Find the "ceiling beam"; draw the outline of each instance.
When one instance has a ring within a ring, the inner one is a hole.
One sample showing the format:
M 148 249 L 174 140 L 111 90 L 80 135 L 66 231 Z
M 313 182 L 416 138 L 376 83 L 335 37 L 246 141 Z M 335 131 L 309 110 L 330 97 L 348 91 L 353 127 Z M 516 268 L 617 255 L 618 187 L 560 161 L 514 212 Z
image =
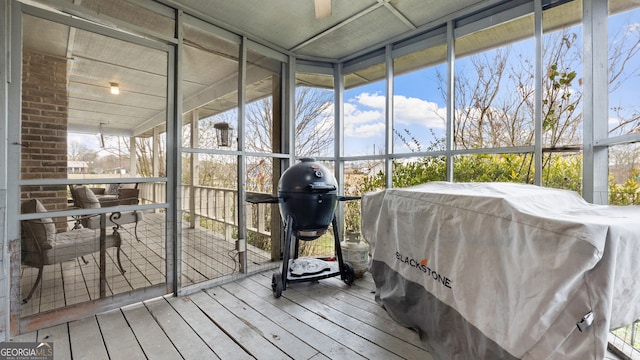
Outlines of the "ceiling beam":
M 100 134 L 100 125 L 90 125 L 74 123 L 69 123 L 67 129 L 68 133 L 93 134 Z M 117 128 L 105 126 L 103 124 L 102 129 L 103 135 L 110 136 L 114 136 L 133 137 L 133 131 L 129 129 Z
M 367 14 L 383 6 L 380 2 L 365 9 L 327 29 L 319 33 L 296 45 L 292 48 L 288 50 L 293 53 L 298 50 L 307 45 L 318 40 L 339 29 L 345 26 Z
M 391 44 L 412 38 L 420 34 L 441 26 L 449 21 L 454 21 L 454 20 L 469 14 L 494 6 L 503 2 L 503 0 L 483 0 L 459 9 L 449 14 L 433 20 L 419 26 L 415 29 L 360 50 L 337 60 L 337 62 L 345 62 L 354 59 L 385 47 L 387 44 Z
M 192 96 L 184 100 L 182 106 L 183 114 L 203 106 L 215 100 L 223 97 L 230 93 L 238 91 L 237 87 L 238 81 L 238 72 L 218 81 Z M 155 127 L 166 123 L 166 111 L 161 111 L 154 116 L 143 122 L 136 127 L 133 132 L 135 134 L 141 134 Z M 247 73 L 247 84 L 255 83 L 273 74 L 271 71 L 255 66 L 249 66 Z
M 378 0 L 378 2 L 384 6 L 386 8 L 410 29 L 414 31 L 417 27 L 406 17 L 396 9 L 393 5 L 394 0 Z

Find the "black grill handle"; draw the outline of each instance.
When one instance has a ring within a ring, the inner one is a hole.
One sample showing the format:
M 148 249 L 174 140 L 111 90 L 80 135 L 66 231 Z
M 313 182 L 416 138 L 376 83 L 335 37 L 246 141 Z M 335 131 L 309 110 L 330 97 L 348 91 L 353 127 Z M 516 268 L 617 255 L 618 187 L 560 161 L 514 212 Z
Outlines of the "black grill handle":
M 338 199 L 338 201 L 348 201 L 355 200 L 359 200 L 362 198 L 359 196 L 339 196 Z
M 279 198 L 268 194 L 252 193 L 247 193 L 246 197 L 246 201 L 252 203 L 256 204 L 261 203 L 277 203 L 281 200 Z
M 324 183 L 310 183 L 308 186 L 311 191 L 326 192 L 338 190 L 337 189 L 335 185 L 328 185 Z

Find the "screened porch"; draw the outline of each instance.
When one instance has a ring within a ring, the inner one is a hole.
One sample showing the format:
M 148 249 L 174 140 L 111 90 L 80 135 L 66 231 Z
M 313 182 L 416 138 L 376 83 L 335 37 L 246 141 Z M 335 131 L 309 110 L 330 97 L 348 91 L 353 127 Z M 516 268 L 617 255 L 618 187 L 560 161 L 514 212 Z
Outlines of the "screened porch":
M 265 346 L 277 357 L 328 358 L 345 356 L 419 358 L 429 357 L 414 335 L 392 324 L 382 308 L 375 308 L 374 287 L 369 274 L 350 288 L 337 279 L 291 288 L 280 302 L 269 298 L 270 271 L 280 266 L 283 255 L 283 226 L 278 205 L 248 203 L 250 195 L 277 196 L 280 175 L 301 158 L 314 157 L 336 176 L 340 196 L 359 196 L 368 192 L 435 181 L 460 182 L 512 182 L 577 191 L 588 203 L 639 206 L 640 112 L 636 104 L 640 68 L 640 7 L 636 0 L 546 0 L 431 2 L 404 0 L 329 1 L 329 15 L 320 15 L 320 0 L 256 2 L 177 0 L 102 1 L 12 0 L 3 5 L 5 45 L 6 155 L 5 238 L 6 339 L 61 339 L 63 354 L 85 354 L 83 332 L 98 340 L 91 348 L 114 359 L 120 356 L 113 344 L 123 340 L 139 356 L 152 358 L 155 351 L 135 323 L 140 319 L 152 320 L 153 334 L 165 333 L 167 354 L 192 355 L 161 321 L 179 320 L 180 328 L 195 332 L 202 352 L 222 357 L 258 356 L 252 341 Z M 340 235 L 360 232 L 361 210 L 356 202 L 337 206 L 336 218 Z M 611 340 L 629 356 L 635 354 L 637 322 L 613 331 Z M 319 240 L 304 243 L 303 255 L 330 256 L 335 253 L 332 230 Z M 63 257 L 45 253 L 82 232 L 87 237 Z M 302 322 L 302 329 L 318 334 L 336 330 L 344 339 L 328 335 L 311 344 L 289 324 Z M 235 352 L 219 355 L 208 332 L 213 330 Z M 88 207 L 73 197 L 76 187 L 85 192 Z M 298 347 L 280 346 L 279 339 L 290 338 Z M 43 225 L 44 233 L 26 231 L 31 224 Z M 19 211 L 26 202 L 36 203 L 33 211 Z M 125 324 L 126 335 L 109 330 Z M 116 222 L 126 214 L 134 220 Z M 254 310 L 236 307 L 241 302 Z

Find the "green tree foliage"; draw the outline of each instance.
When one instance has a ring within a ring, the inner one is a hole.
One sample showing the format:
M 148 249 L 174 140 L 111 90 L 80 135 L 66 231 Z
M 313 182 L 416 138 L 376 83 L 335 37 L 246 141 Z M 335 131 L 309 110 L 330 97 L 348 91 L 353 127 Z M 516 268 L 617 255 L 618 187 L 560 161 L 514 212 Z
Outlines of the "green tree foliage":
M 534 173 L 531 167 L 531 154 L 475 154 L 455 158 L 454 165 L 455 182 L 501 182 L 532 183 Z M 547 155 L 544 162 L 548 165 L 543 169 L 542 186 L 570 190 L 581 193 L 582 155 Z M 393 187 L 409 187 L 432 181 L 439 181 L 445 179 L 446 166 L 444 157 L 426 157 L 416 161 L 405 163 L 394 161 Z M 611 175 L 609 181 L 609 205 L 640 205 L 640 169 L 634 168 L 623 184 L 617 184 Z M 368 177 L 363 178 L 361 188 L 363 192 L 373 191 L 385 187 L 385 175 L 380 172 Z
M 640 170 L 636 168 L 632 171 L 630 175 L 623 184 L 616 184 L 611 175 L 609 181 L 609 203 L 617 205 L 640 205 L 639 187 L 638 178 L 640 174 Z
M 542 186 L 571 190 L 581 193 L 582 166 L 582 161 L 583 159 L 581 155 L 558 155 L 553 154 L 544 156 L 543 163 Z
M 500 182 L 533 183 L 534 174 L 532 158 L 532 154 L 475 154 L 454 157 L 454 174 L 456 182 Z M 446 163 L 444 157 L 425 157 L 411 162 L 405 162 L 395 161 L 392 182 L 394 187 L 408 187 L 432 181 L 441 181 L 445 179 Z M 566 189 L 581 192 L 581 185 L 582 157 L 578 155 L 570 155 L 566 156 L 549 156 L 546 161 L 548 165 L 543 172 L 543 186 Z M 362 188 L 364 192 L 384 188 L 385 178 L 384 173 L 380 172 L 369 177 L 363 179 Z

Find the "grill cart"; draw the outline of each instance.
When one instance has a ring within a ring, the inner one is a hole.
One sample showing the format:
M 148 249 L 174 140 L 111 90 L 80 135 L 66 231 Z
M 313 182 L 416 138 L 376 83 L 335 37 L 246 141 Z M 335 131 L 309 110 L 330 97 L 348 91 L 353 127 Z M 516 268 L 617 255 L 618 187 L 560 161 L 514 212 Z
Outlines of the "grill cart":
M 313 281 L 333 277 L 339 275 L 346 284 L 351 285 L 355 279 L 355 273 L 352 265 L 344 261 L 340 246 L 340 239 L 335 212 L 339 201 L 344 201 L 360 199 L 360 197 L 337 196 L 338 185 L 335 178 L 328 168 L 319 163 L 313 158 L 303 158 L 299 163 L 287 169 L 282 175 L 278 185 L 278 197 L 268 196 L 250 196 L 246 200 L 253 203 L 278 203 L 281 217 L 285 227 L 285 239 L 281 272 L 275 272 L 272 277 L 272 288 L 274 296 L 278 298 L 286 288 L 287 282 L 296 282 Z M 314 241 L 325 233 L 331 223 L 335 242 L 335 256 L 319 258 L 309 257 L 299 257 L 299 241 Z

